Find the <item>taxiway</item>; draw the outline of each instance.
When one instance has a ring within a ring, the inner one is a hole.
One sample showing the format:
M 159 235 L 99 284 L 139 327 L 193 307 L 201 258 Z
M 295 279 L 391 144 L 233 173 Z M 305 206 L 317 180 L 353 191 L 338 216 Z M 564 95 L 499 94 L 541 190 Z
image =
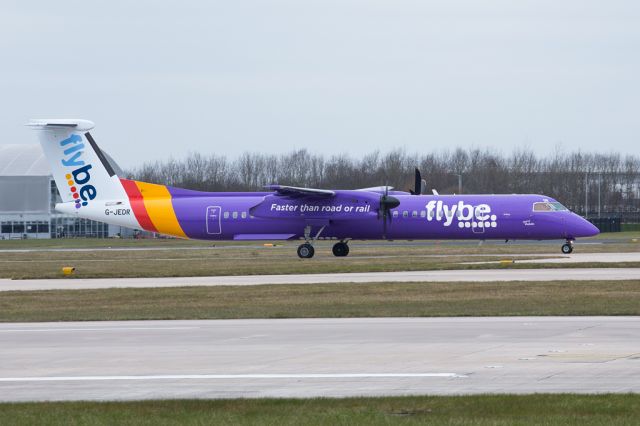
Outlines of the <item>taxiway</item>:
M 576 280 L 640 280 L 640 268 L 567 268 L 565 269 L 496 269 L 474 270 L 449 270 L 349 273 L 311 274 L 267 275 L 187 277 L 137 278 L 109 278 L 87 279 L 78 278 L 66 279 L 30 279 L 22 280 L 0 279 L 0 291 L 63 290 L 118 288 L 137 288 L 199 286 L 216 286 L 231 285 L 238 286 L 280 284 L 352 283 L 389 282 L 482 282 Z
M 610 392 L 640 392 L 640 317 L 485 317 L 481 318 L 401 318 L 158 321 L 0 324 L 0 401 L 64 400 L 120 400 L 170 398 L 296 397 L 330 397 L 372 395 L 569 392 L 587 393 Z

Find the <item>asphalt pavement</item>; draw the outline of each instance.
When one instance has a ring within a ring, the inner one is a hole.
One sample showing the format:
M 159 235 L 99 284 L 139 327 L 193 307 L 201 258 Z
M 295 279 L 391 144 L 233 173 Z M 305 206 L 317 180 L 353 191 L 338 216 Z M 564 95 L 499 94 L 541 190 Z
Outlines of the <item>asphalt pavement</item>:
M 0 401 L 64 400 L 122 400 L 168 398 L 332 397 L 374 395 L 565 392 L 640 392 L 640 317 L 468 317 L 464 318 L 400 318 L 158 321 L 36 323 L 0 324 Z

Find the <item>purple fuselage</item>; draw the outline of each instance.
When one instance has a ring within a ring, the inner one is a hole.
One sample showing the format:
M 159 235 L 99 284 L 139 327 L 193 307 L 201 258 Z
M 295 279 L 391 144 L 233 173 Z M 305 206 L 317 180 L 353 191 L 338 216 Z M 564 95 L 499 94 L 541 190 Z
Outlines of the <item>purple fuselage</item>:
M 385 228 L 380 206 L 380 193 L 356 190 L 337 190 L 333 197 L 307 195 L 301 196 L 284 196 L 273 192 L 257 193 L 205 193 L 168 187 L 175 212 L 185 233 L 189 238 L 209 240 L 268 240 L 304 238 L 306 228 L 311 237 L 325 238 L 370 240 L 385 239 L 534 239 L 572 239 L 595 235 L 599 232 L 591 223 L 568 210 L 534 211 L 534 203 L 558 203 L 552 198 L 540 195 L 412 195 L 396 191 L 391 193 L 401 204 L 389 211 Z

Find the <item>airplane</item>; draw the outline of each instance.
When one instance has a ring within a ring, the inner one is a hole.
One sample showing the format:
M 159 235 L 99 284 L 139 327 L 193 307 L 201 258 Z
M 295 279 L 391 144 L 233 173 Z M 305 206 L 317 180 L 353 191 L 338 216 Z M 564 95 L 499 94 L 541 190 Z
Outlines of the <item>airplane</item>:
M 62 200 L 54 206 L 57 211 L 111 224 L 182 238 L 204 240 L 302 240 L 296 252 L 300 258 L 307 259 L 314 257 L 314 243 L 319 240 L 335 240 L 332 251 L 336 257 L 348 256 L 350 240 L 543 240 L 561 239 L 566 242 L 560 247 L 563 254 L 572 253 L 575 238 L 592 236 L 600 233 L 596 227 L 551 197 L 532 194 L 492 195 L 439 195 L 435 189 L 431 195 L 422 195 L 424 184 L 416 168 L 415 187 L 409 192 L 395 190 L 388 186 L 349 190 L 316 189 L 282 185 L 268 185 L 263 192 L 203 192 L 132 180 L 118 176 L 90 133 L 94 126 L 91 121 L 76 119 L 35 119 L 26 125 L 38 131 L 39 141 L 48 160 Z

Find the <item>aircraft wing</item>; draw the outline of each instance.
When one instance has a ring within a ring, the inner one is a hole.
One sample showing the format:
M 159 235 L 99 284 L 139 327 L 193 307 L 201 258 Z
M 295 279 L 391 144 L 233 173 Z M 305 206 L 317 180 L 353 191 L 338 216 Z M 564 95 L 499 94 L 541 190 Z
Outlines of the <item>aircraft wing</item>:
M 290 196 L 308 196 L 333 197 L 337 194 L 335 191 L 329 190 L 309 188 L 305 188 L 289 186 L 279 185 L 269 185 L 265 188 L 276 191 L 279 195 Z

